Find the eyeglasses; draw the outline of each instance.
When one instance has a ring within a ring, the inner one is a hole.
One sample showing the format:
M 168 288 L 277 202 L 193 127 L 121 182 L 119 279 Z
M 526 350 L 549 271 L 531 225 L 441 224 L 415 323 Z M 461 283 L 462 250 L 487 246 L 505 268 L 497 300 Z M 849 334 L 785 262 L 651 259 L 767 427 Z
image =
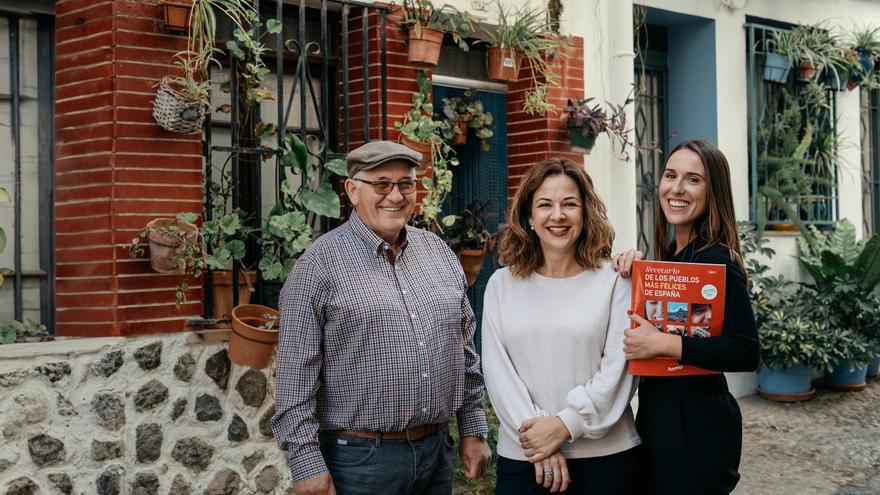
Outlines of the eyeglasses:
M 398 182 L 386 181 L 388 180 L 373 181 L 356 178 L 352 179 L 372 186 L 375 193 L 383 196 L 391 193 L 395 185 L 397 186 L 400 193 L 403 194 L 408 194 L 413 193 L 416 189 L 417 181 L 412 179 L 403 180 Z

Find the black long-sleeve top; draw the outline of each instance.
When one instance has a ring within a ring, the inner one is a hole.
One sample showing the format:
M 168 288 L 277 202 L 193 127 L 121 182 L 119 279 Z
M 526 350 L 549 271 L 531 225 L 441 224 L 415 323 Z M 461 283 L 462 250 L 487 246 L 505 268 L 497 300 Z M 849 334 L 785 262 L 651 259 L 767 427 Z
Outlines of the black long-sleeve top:
M 727 247 L 716 245 L 700 251 L 706 242 L 698 239 L 690 243 L 672 257 L 672 262 L 726 264 L 725 301 L 724 321 L 721 335 L 713 338 L 682 337 L 682 352 L 681 363 L 715 371 L 732 372 L 753 371 L 758 367 L 760 355 L 757 329 L 745 278 L 737 264 L 731 259 Z

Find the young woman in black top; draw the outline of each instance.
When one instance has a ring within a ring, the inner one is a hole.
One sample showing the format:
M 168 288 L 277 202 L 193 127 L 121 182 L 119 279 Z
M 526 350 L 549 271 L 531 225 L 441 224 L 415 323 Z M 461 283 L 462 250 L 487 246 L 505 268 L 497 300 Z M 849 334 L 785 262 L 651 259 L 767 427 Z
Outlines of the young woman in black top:
M 662 173 L 658 190 L 658 205 L 663 214 L 657 216 L 654 247 L 658 261 L 726 264 L 725 314 L 721 335 L 711 339 L 660 333 L 655 326 L 637 314 L 629 315 L 639 326 L 625 332 L 624 349 L 627 359 L 644 359 L 662 355 L 677 358 L 681 363 L 721 372 L 753 371 L 759 363 L 759 348 L 756 327 L 747 288 L 747 279 L 737 233 L 727 160 L 718 148 L 706 141 L 692 140 L 681 143 L 669 155 Z M 642 377 L 639 386 L 639 404 L 636 425 L 643 442 L 646 461 L 643 493 L 666 495 L 678 494 L 697 495 L 729 494 L 737 484 L 742 441 L 742 419 L 738 404 L 729 392 L 724 374 L 674 377 Z M 631 251 L 617 257 L 616 265 L 626 277 L 636 252 Z M 668 239 L 669 230 L 674 230 L 673 240 Z

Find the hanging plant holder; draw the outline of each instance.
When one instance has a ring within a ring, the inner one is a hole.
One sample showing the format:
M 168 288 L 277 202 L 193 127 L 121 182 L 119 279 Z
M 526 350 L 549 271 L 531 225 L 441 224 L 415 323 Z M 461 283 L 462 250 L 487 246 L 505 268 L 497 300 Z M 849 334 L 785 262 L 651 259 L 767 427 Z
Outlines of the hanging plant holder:
M 579 127 L 576 120 L 570 118 L 567 122 L 570 138 L 572 151 L 587 154 L 589 154 L 595 142 L 597 136 L 593 134 L 583 135 L 581 131 L 581 127 Z
M 201 132 L 208 105 L 204 101 L 187 98 L 181 91 L 174 88 L 171 79 L 167 76 L 162 79 L 153 108 L 153 117 L 162 128 L 168 131 L 183 134 L 189 134 Z
M 436 66 L 439 60 L 444 35 L 444 31 L 428 27 L 422 26 L 418 33 L 414 28 L 409 29 L 408 56 L 409 62 L 420 67 L 431 67 Z
M 777 53 L 769 52 L 764 55 L 763 79 L 768 82 L 783 83 L 787 82 L 791 67 L 789 60 L 784 56 Z
M 188 32 L 190 24 L 190 16 L 192 8 L 192 4 L 187 2 L 171 1 L 167 1 L 162 4 L 164 13 L 164 26 L 166 31 L 179 32 Z
M 147 228 L 150 251 L 150 263 L 153 270 L 160 273 L 182 273 L 178 259 L 184 248 L 182 239 L 162 231 L 171 227 L 175 227 L 181 231 L 189 243 L 194 244 L 198 243 L 198 227 L 190 223 L 173 218 L 155 218 L 147 224 Z
M 433 162 L 432 157 L 432 147 L 430 143 L 425 143 L 412 139 L 401 133 L 400 138 L 401 144 L 422 154 L 421 164 L 421 168 L 426 171 L 426 170 L 430 169 Z
M 490 47 L 487 51 L 487 71 L 490 79 L 507 83 L 515 82 L 518 78 L 519 70 L 523 56 L 520 54 L 516 53 L 514 49 L 506 47 Z

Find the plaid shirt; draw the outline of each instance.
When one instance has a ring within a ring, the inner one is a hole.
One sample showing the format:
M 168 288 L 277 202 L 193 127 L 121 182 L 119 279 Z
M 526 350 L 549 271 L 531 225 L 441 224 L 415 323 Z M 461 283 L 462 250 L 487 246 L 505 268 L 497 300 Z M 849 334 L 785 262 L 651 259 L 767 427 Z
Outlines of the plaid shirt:
M 319 238 L 299 259 L 280 293 L 281 331 L 276 367 L 276 402 L 272 428 L 280 448 L 286 452 L 294 483 L 327 471 L 317 438 L 318 430 L 402 431 L 417 426 L 445 421 L 457 414 L 460 435 L 486 435 L 487 426 L 482 404 L 484 388 L 479 361 L 472 339 L 476 322 L 466 296 L 464 276 L 455 254 L 435 235 L 409 226 L 401 233 L 406 237 L 394 257 L 389 246 L 353 213 L 348 222 Z

